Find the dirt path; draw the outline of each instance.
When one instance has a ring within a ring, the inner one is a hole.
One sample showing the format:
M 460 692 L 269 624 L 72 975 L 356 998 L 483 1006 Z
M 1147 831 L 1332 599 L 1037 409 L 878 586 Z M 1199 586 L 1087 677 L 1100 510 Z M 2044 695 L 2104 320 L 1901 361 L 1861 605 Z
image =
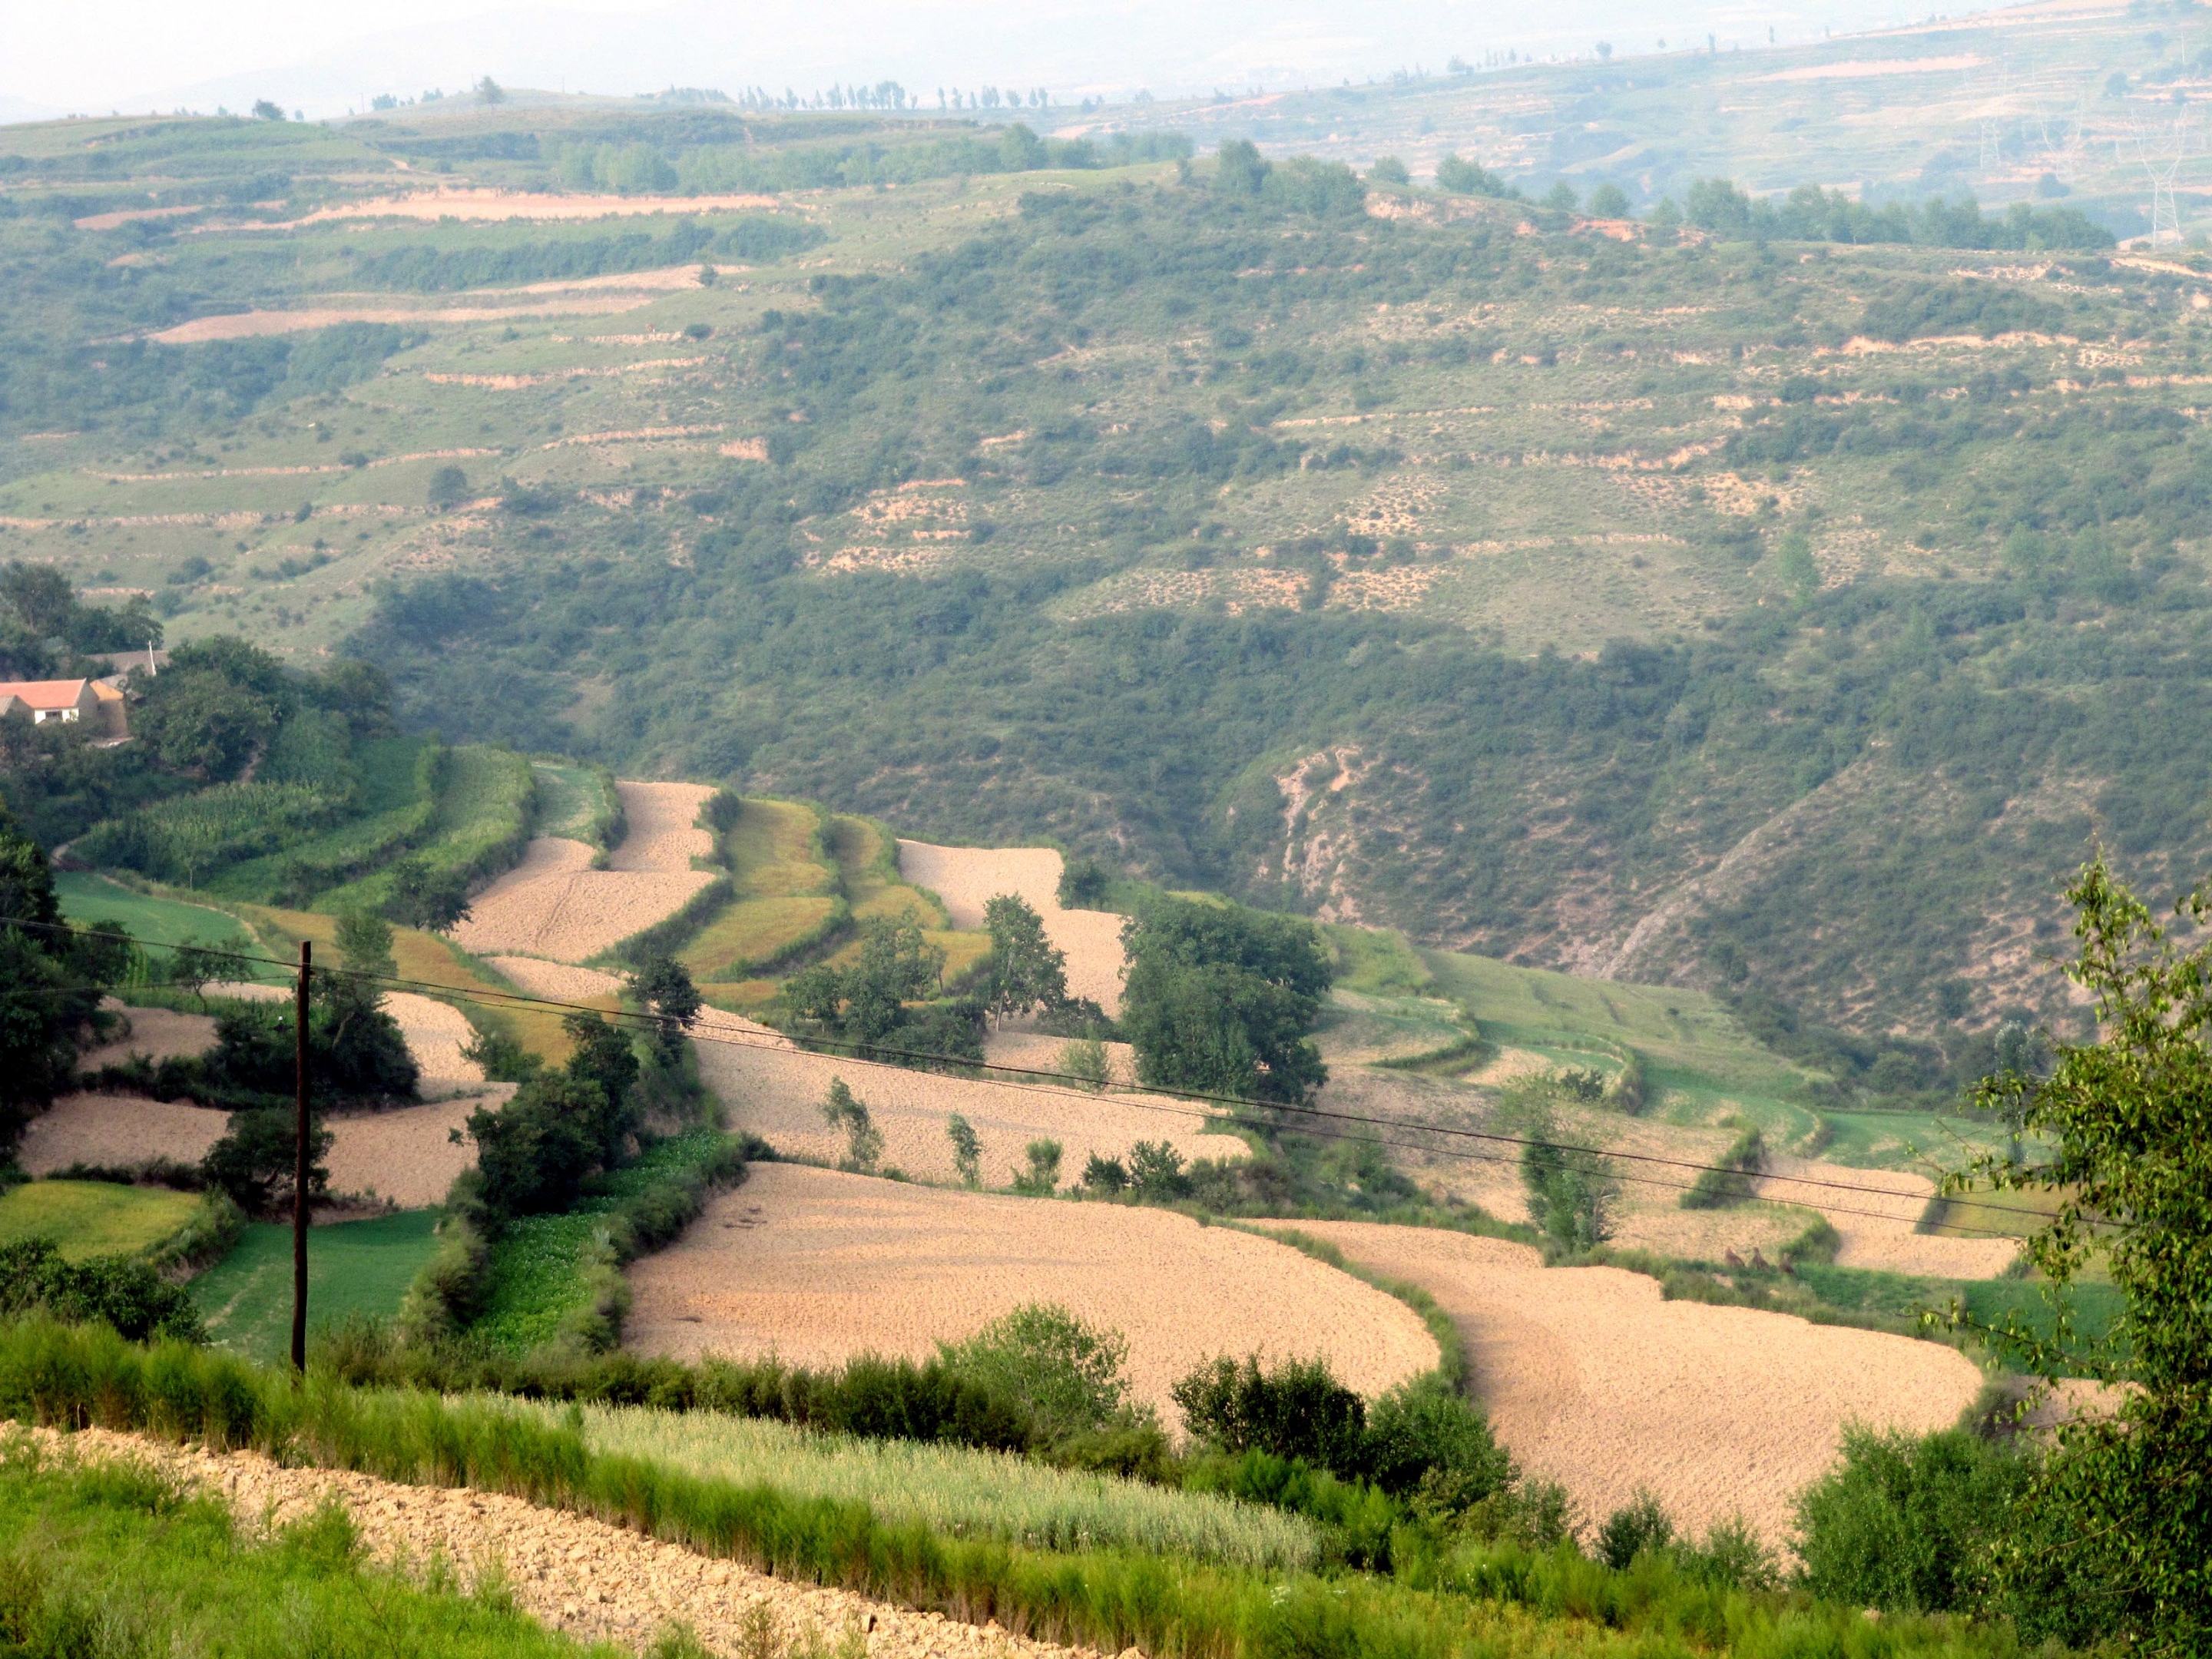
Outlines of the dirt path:
M 1426 1288 L 1458 1325 L 1468 1344 L 1474 1383 L 1501 1440 L 1529 1473 L 1561 1482 L 1593 1525 L 1648 1486 L 1681 1524 L 1698 1532 L 1739 1511 L 1773 1544 L 1787 1543 L 1796 1495 L 1833 1462 L 1846 1422 L 1923 1432 L 1950 1426 L 1978 1392 L 1979 1371 L 1957 1351 L 1932 1342 L 1808 1322 L 1759 1310 L 1664 1300 L 1656 1280 L 1613 1267 L 1545 1269 L 1532 1249 L 1438 1231 L 1355 1223 L 1299 1223 L 1300 1230 L 1337 1244 L 1350 1260 Z
M 706 786 L 665 782 L 618 783 L 628 824 L 624 842 L 611 854 L 607 870 L 592 870 L 593 850 L 582 842 L 554 836 L 532 839 L 521 862 L 471 899 L 471 916 L 454 931 L 455 943 L 476 955 L 539 957 L 569 964 L 580 963 L 673 914 L 714 878 L 712 872 L 692 868 L 691 860 L 713 852 L 713 836 L 695 824 L 698 812 L 714 792 Z
M 1057 1659 L 1086 1650 L 1061 1648 L 829 1589 L 771 1577 L 590 1518 L 532 1505 L 515 1498 L 465 1489 L 405 1486 L 351 1472 L 283 1468 L 256 1452 L 221 1454 L 94 1428 L 65 1437 L 50 1429 L 18 1429 L 49 1451 L 65 1446 L 87 1460 L 135 1460 L 155 1466 L 227 1502 L 248 1533 L 305 1518 L 327 1498 L 336 1498 L 353 1517 L 371 1559 L 417 1573 L 441 1559 L 471 1585 L 490 1571 L 501 1575 L 523 1612 L 583 1641 L 605 1641 L 642 1652 L 668 1625 L 682 1622 L 710 1650 L 720 1653 L 753 1652 L 745 1624 L 756 1607 L 768 1609 L 785 1654 L 817 1632 L 830 1644 L 856 1627 L 872 1659 Z
M 1008 892 L 1021 896 L 1038 912 L 1050 941 L 1066 954 L 1066 975 L 1070 994 L 1095 1000 L 1109 1015 L 1118 1015 L 1125 956 L 1119 939 L 1123 918 L 1106 912 L 1063 910 L 1056 896 L 1062 869 L 1061 854 L 1050 848 L 975 848 L 944 847 L 903 840 L 898 842 L 900 871 L 906 880 L 934 891 L 944 902 L 955 928 L 976 929 L 982 927 L 984 906 L 988 898 Z
M 952 1192 L 793 1165 L 757 1165 L 743 1187 L 715 1200 L 677 1243 L 629 1270 L 635 1300 L 625 1342 L 639 1352 L 753 1357 L 772 1352 L 794 1364 L 837 1364 L 862 1351 L 923 1358 L 1026 1302 L 1054 1301 L 1127 1336 L 1132 1393 L 1177 1423 L 1169 1385 L 1197 1364 L 1217 1355 L 1326 1356 L 1344 1382 L 1370 1396 L 1437 1363 L 1436 1343 L 1411 1309 L 1355 1279 L 1268 1241 L 1161 1210 Z

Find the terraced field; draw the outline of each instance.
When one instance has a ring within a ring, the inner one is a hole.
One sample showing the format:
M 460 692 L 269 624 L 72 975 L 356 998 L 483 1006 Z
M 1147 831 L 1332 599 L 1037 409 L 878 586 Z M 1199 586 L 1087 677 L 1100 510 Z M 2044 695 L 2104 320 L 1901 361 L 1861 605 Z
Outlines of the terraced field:
M 641 1353 L 754 1355 L 774 1352 L 792 1364 L 836 1364 L 860 1352 L 925 1356 L 1025 1302 L 1054 1301 L 1127 1336 L 1132 1394 L 1176 1420 L 1169 1386 L 1198 1363 L 1222 1353 L 1327 1357 L 1346 1383 L 1370 1396 L 1437 1363 L 1437 1346 L 1412 1310 L 1354 1279 L 1265 1240 L 1160 1211 L 950 1192 L 791 1165 L 757 1166 L 742 1188 L 716 1199 L 677 1243 L 628 1270 L 635 1299 L 624 1342 Z

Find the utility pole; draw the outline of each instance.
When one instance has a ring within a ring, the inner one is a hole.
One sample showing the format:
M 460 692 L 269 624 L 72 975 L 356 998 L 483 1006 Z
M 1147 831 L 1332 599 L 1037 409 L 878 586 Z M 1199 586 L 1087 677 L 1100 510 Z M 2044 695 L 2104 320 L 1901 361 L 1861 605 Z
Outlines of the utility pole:
M 294 1262 L 294 1292 L 290 1357 L 295 1372 L 305 1372 L 307 1326 L 309 1139 L 309 984 L 311 974 L 311 940 L 301 939 L 295 996 L 295 1152 L 293 1254 Z

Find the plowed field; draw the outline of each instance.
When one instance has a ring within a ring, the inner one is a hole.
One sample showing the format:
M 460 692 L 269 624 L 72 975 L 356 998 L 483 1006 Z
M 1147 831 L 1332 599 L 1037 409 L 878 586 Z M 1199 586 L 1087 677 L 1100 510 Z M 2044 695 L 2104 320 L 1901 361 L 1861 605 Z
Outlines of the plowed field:
M 903 840 L 899 842 L 900 871 L 906 880 L 934 891 L 945 904 L 954 928 L 981 929 L 986 901 L 1002 893 L 1020 896 L 1039 913 L 1051 942 L 1066 954 L 1066 981 L 1071 995 L 1092 999 L 1110 1015 L 1118 1014 L 1125 957 L 1119 937 L 1124 918 L 1110 913 L 1062 909 L 1056 896 L 1062 867 L 1061 854 L 1050 848 L 994 849 L 944 847 Z
M 638 1352 L 680 1355 L 776 1353 L 793 1364 L 831 1364 L 860 1352 L 922 1357 L 1026 1302 L 1054 1301 L 1127 1336 L 1132 1392 L 1176 1421 L 1169 1385 L 1195 1365 L 1217 1355 L 1325 1356 L 1345 1382 L 1370 1396 L 1437 1363 L 1436 1345 L 1411 1309 L 1361 1282 L 1273 1243 L 1164 1211 L 950 1192 L 791 1165 L 757 1165 L 743 1188 L 716 1200 L 676 1244 L 629 1270 L 635 1298 L 626 1341 Z

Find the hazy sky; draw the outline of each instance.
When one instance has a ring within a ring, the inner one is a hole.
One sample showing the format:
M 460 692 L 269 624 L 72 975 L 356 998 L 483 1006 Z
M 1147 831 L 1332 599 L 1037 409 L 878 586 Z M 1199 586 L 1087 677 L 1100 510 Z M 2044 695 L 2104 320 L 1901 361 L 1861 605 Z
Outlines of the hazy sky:
M 1565 0 L 1540 8 L 1485 0 L 384 0 L 369 6 L 283 0 L 0 0 L 0 119 L 49 112 L 241 104 L 264 95 L 314 116 L 339 114 L 377 93 L 459 88 L 487 73 L 507 84 L 628 94 L 674 84 L 781 88 L 891 77 L 928 94 L 939 84 L 1045 86 L 1067 103 L 1085 94 L 1355 80 L 1508 46 L 1540 55 L 1583 52 L 1606 38 L 1623 54 L 1651 51 L 1662 34 L 1682 45 L 1713 31 L 1723 43 L 1791 42 L 1905 20 L 1899 0 Z

